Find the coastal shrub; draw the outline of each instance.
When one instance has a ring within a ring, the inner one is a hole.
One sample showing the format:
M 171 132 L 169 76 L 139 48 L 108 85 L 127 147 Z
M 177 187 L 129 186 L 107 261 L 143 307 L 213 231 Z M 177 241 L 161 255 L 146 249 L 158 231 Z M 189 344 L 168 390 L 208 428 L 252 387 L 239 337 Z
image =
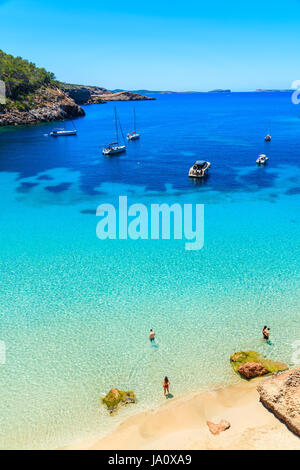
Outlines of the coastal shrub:
M 26 111 L 32 108 L 34 104 L 34 93 L 43 86 L 57 85 L 54 74 L 45 70 L 44 68 L 38 68 L 32 63 L 20 57 L 16 57 L 7 54 L 0 50 L 0 80 L 4 81 L 6 86 L 6 91 L 7 101 L 6 105 L 2 105 L 0 109 L 10 109 L 14 108 L 21 111 Z

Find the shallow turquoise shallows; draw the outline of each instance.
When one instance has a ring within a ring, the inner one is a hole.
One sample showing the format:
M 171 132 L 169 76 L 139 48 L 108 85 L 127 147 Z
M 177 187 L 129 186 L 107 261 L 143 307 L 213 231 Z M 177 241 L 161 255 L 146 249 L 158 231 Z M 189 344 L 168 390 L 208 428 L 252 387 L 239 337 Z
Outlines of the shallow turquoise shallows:
M 239 380 L 230 367 L 229 354 L 241 349 L 253 349 L 294 366 L 293 345 L 300 337 L 299 309 L 300 305 L 300 223 L 300 108 L 292 104 L 288 93 L 234 93 L 230 94 L 194 94 L 158 95 L 156 101 L 135 103 L 141 140 L 128 143 L 127 154 L 112 158 L 103 157 L 100 148 L 114 138 L 113 104 L 86 106 L 86 117 L 76 121 L 79 136 L 56 139 L 50 138 L 51 124 L 0 131 L 0 188 L 1 252 L 0 339 L 6 343 L 6 365 L 0 365 L 0 448 L 58 448 L 77 441 L 101 436 L 115 428 L 119 422 L 132 414 L 164 403 L 162 381 L 165 374 L 170 378 L 172 394 L 177 397 L 187 392 L 222 386 Z M 184 240 L 114 240 L 100 241 L 96 236 L 96 207 L 103 202 L 116 204 L 119 195 L 127 195 L 130 203 L 205 203 L 205 245 L 201 251 L 185 251 Z M 108 416 L 99 399 L 112 387 L 135 390 L 139 404 L 123 408 L 115 416 Z M 188 179 L 188 169 L 198 158 L 212 162 L 211 175 L 201 185 Z M 132 131 L 133 102 L 120 102 L 117 109 L 125 132 Z M 261 329 L 265 324 L 271 327 L 271 346 L 261 341 Z M 260 152 L 270 157 L 267 167 L 257 167 L 255 161 Z M 152 347 L 148 339 L 150 327 L 157 333 L 157 347 Z M 270 143 L 263 142 L 269 127 L 273 138 Z

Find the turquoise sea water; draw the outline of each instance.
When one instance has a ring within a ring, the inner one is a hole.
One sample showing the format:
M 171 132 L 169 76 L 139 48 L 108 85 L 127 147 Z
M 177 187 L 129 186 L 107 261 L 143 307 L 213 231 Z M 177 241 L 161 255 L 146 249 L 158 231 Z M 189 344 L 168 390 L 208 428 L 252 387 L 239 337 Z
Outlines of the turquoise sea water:
M 5 341 L 7 349 L 6 365 L 0 365 L 0 448 L 57 448 L 82 439 L 104 435 L 128 415 L 163 404 L 162 379 L 167 374 L 172 384 L 171 392 L 175 397 L 192 390 L 205 389 L 239 381 L 229 365 L 229 354 L 243 348 L 254 349 L 292 365 L 293 342 L 300 339 L 300 268 L 299 253 L 300 163 L 299 158 L 300 130 L 299 107 L 292 105 L 288 94 L 235 93 L 230 95 L 208 94 L 159 95 L 156 101 L 135 103 L 142 139 L 129 145 L 127 155 L 105 159 L 101 154 L 101 145 L 109 141 L 113 132 L 113 104 L 86 106 L 87 117 L 76 121 L 79 133 L 75 138 L 50 139 L 51 124 L 0 131 L 0 191 L 1 251 L 0 340 Z M 131 203 L 205 203 L 205 246 L 200 252 L 184 251 L 184 241 L 97 240 L 95 209 L 103 202 L 116 203 L 119 195 L 127 195 Z M 113 386 L 135 390 L 139 404 L 121 410 L 110 418 L 98 399 Z M 212 161 L 211 173 L 203 185 L 187 179 L 188 168 L 199 157 Z M 131 129 L 133 103 L 118 103 L 120 119 L 126 132 Z M 263 324 L 271 326 L 271 347 L 260 340 Z M 256 167 L 255 160 L 259 153 L 267 153 L 270 159 L 268 167 Z M 158 348 L 152 348 L 147 339 L 150 327 L 157 332 Z M 270 121 L 273 138 L 270 144 L 263 143 Z

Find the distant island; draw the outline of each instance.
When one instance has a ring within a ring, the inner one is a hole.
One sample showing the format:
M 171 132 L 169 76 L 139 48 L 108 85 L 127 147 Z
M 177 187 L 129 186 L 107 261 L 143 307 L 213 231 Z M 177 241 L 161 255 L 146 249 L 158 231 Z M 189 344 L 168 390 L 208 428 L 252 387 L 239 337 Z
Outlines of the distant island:
M 0 50 L 0 80 L 4 81 L 6 89 L 6 97 L 5 104 L 0 104 L 0 126 L 19 125 L 40 123 L 60 120 L 64 118 L 69 119 L 84 116 L 85 112 L 81 105 L 92 104 L 100 104 L 113 101 L 151 100 L 156 99 L 127 91 L 117 92 L 113 92 L 101 87 L 93 87 L 63 83 L 56 80 L 55 75 L 20 57 L 16 57 L 7 54 Z
M 158 91 L 142 89 L 140 90 L 130 90 L 131 93 L 136 93 L 141 94 L 139 93 L 146 94 L 181 94 L 208 93 L 231 93 L 231 89 L 217 89 L 209 91 L 159 91 Z M 120 89 L 116 89 L 112 92 L 117 93 L 124 92 L 125 90 Z
M 284 93 L 288 92 L 291 93 L 295 90 L 289 89 L 281 89 L 283 90 L 279 89 L 259 89 L 255 90 L 256 92 L 267 93 L 276 93 L 280 92 L 281 93 L 286 92 Z

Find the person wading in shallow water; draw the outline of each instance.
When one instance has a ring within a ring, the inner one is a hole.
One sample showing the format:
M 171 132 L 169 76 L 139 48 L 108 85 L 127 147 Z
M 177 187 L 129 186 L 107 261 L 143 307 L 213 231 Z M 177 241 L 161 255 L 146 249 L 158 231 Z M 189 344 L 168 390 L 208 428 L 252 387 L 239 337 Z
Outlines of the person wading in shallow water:
M 154 333 L 152 329 L 150 329 L 150 333 L 149 338 L 151 342 L 153 342 L 155 338 L 155 331 Z
M 170 394 L 169 393 L 169 387 L 170 383 L 168 378 L 166 375 L 163 382 L 164 395 L 166 396 L 166 393 Z
M 266 326 L 265 325 L 262 331 L 263 337 L 264 340 L 269 341 L 270 330 L 271 329 Z

